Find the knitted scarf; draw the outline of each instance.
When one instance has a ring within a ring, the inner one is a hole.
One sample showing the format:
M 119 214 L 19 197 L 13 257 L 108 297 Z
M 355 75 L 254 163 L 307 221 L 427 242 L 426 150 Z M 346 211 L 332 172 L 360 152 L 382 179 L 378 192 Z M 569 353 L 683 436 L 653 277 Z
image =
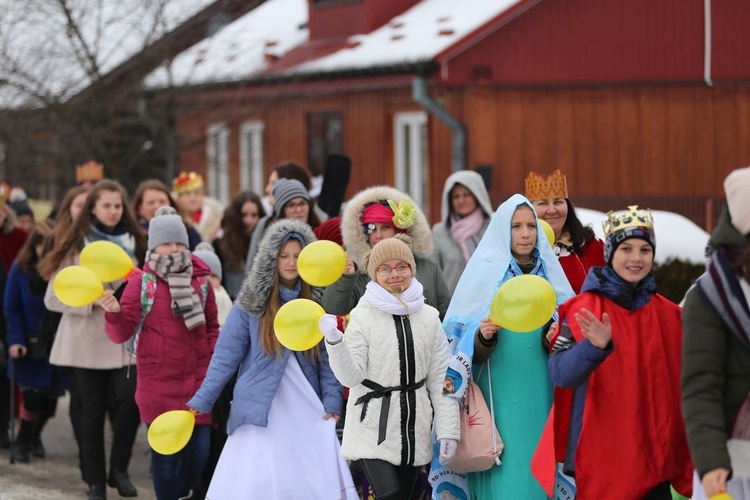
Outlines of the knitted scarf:
M 609 266 L 591 267 L 583 285 L 581 292 L 592 292 L 597 293 L 611 300 L 620 306 L 630 311 L 634 311 L 648 304 L 656 290 L 655 280 L 652 274 L 648 274 L 635 286 L 625 281 Z
M 412 277 L 410 284 L 403 292 L 400 297 L 403 302 L 399 301 L 397 297 L 374 281 L 370 281 L 367 285 L 364 297 L 377 308 L 390 314 L 397 315 L 407 315 L 418 311 L 424 305 L 423 286 L 417 281 L 416 277 Z
M 451 215 L 451 225 L 450 229 L 452 237 L 461 248 L 465 262 L 468 262 L 478 245 L 480 239 L 477 234 L 480 230 L 484 220 L 484 214 L 478 206 L 472 213 L 463 218 L 458 217 L 456 214 Z
M 750 351 L 750 314 L 747 299 L 742 289 L 740 278 L 729 266 L 727 255 L 731 250 L 726 247 L 719 247 L 710 257 L 706 271 L 697 282 L 699 289 L 721 317 L 747 350 Z
M 193 269 L 190 250 L 184 250 L 177 253 L 166 255 L 161 255 L 148 251 L 145 259 L 157 276 L 168 282 L 172 305 L 172 311 L 175 317 L 183 317 L 186 327 L 191 330 L 206 322 L 201 300 L 191 284 Z

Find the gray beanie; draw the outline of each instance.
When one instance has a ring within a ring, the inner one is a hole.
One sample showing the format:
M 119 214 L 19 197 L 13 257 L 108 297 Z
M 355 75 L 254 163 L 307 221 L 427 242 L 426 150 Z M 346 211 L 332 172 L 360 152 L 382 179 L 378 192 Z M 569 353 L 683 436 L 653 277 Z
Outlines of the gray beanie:
M 163 206 L 157 209 L 153 219 L 149 222 L 148 239 L 148 250 L 152 250 L 161 244 L 178 243 L 189 246 L 187 231 L 183 220 L 171 206 Z
M 205 263 L 207 264 L 210 269 L 212 275 L 216 276 L 221 282 L 222 278 L 222 265 L 212 245 L 206 242 L 202 242 L 198 244 L 192 254 L 197 257 Z
M 274 212 L 278 214 L 288 202 L 295 198 L 301 197 L 311 203 L 311 197 L 301 182 L 295 179 L 280 178 L 273 186 L 273 194 L 275 201 Z

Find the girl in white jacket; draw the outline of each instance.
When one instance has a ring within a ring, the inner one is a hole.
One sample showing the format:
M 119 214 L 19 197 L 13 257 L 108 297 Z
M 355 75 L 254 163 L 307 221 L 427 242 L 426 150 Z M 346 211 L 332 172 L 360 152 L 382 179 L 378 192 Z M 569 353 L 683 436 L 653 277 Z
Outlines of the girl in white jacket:
M 320 321 L 320 327 L 325 336 L 330 365 L 338 380 L 350 389 L 341 453 L 349 460 L 362 459 L 363 467 L 378 500 L 410 498 L 419 465 L 429 464 L 433 457 L 431 434 L 434 416 L 437 437 L 441 444 L 441 462 L 447 462 L 453 457 L 460 434 L 457 400 L 443 396 L 442 389 L 449 358 L 448 343 L 442 329 L 437 310 L 425 303 L 421 284 L 414 278 L 416 267 L 413 255 L 408 245 L 408 236 L 399 235 L 377 242 L 367 260 L 367 271 L 372 280 L 367 286 L 365 294 L 351 313 L 345 337 L 337 328 L 335 316 L 325 315 Z

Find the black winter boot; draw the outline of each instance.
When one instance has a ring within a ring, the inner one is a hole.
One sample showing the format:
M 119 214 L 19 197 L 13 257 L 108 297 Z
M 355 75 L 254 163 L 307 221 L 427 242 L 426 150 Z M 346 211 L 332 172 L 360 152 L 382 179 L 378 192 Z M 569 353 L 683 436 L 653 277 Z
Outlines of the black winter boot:
M 12 461 L 16 463 L 30 463 L 29 452 L 29 444 L 18 441 L 13 443 L 11 449 Z
M 29 463 L 29 457 L 30 445 L 33 438 L 33 434 L 34 422 L 27 420 L 21 420 L 20 428 L 16 442 L 13 444 L 11 452 L 13 455 L 13 461 L 20 463 Z
M 106 495 L 106 486 L 103 484 L 93 484 L 89 485 L 89 489 L 87 493 L 87 500 L 106 500 L 107 496 Z
M 45 449 L 42 443 L 41 438 L 41 434 L 43 429 L 49 418 L 50 417 L 44 416 L 40 416 L 38 420 L 36 421 L 34 426 L 33 435 L 29 448 L 30 453 L 35 457 L 40 458 L 45 458 L 46 454 Z

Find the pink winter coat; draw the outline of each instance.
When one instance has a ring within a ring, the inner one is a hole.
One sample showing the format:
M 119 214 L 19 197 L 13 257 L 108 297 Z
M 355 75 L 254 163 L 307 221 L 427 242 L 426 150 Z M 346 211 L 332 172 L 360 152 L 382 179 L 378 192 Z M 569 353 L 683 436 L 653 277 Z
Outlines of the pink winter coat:
M 138 340 L 136 362 L 138 379 L 135 399 L 140 411 L 141 420 L 149 424 L 159 415 L 170 410 L 187 410 L 186 403 L 199 389 L 206 374 L 219 332 L 216 302 L 212 288 L 208 282 L 210 268 L 200 260 L 193 256 L 193 274 L 192 285 L 199 297 L 203 297 L 198 276 L 204 277 L 208 286 L 205 308 L 206 323 L 188 331 L 183 318 L 174 316 L 171 307 L 171 297 L 168 283 L 157 276 L 156 292 L 152 308 L 146 317 Z M 122 311 L 118 313 L 106 313 L 106 333 L 114 343 L 123 343 L 131 337 L 141 318 L 141 279 L 133 278 L 127 285 L 120 300 Z M 196 417 L 196 425 L 211 425 L 211 414 L 204 414 Z M 152 269 L 145 263 L 144 271 L 155 274 Z

